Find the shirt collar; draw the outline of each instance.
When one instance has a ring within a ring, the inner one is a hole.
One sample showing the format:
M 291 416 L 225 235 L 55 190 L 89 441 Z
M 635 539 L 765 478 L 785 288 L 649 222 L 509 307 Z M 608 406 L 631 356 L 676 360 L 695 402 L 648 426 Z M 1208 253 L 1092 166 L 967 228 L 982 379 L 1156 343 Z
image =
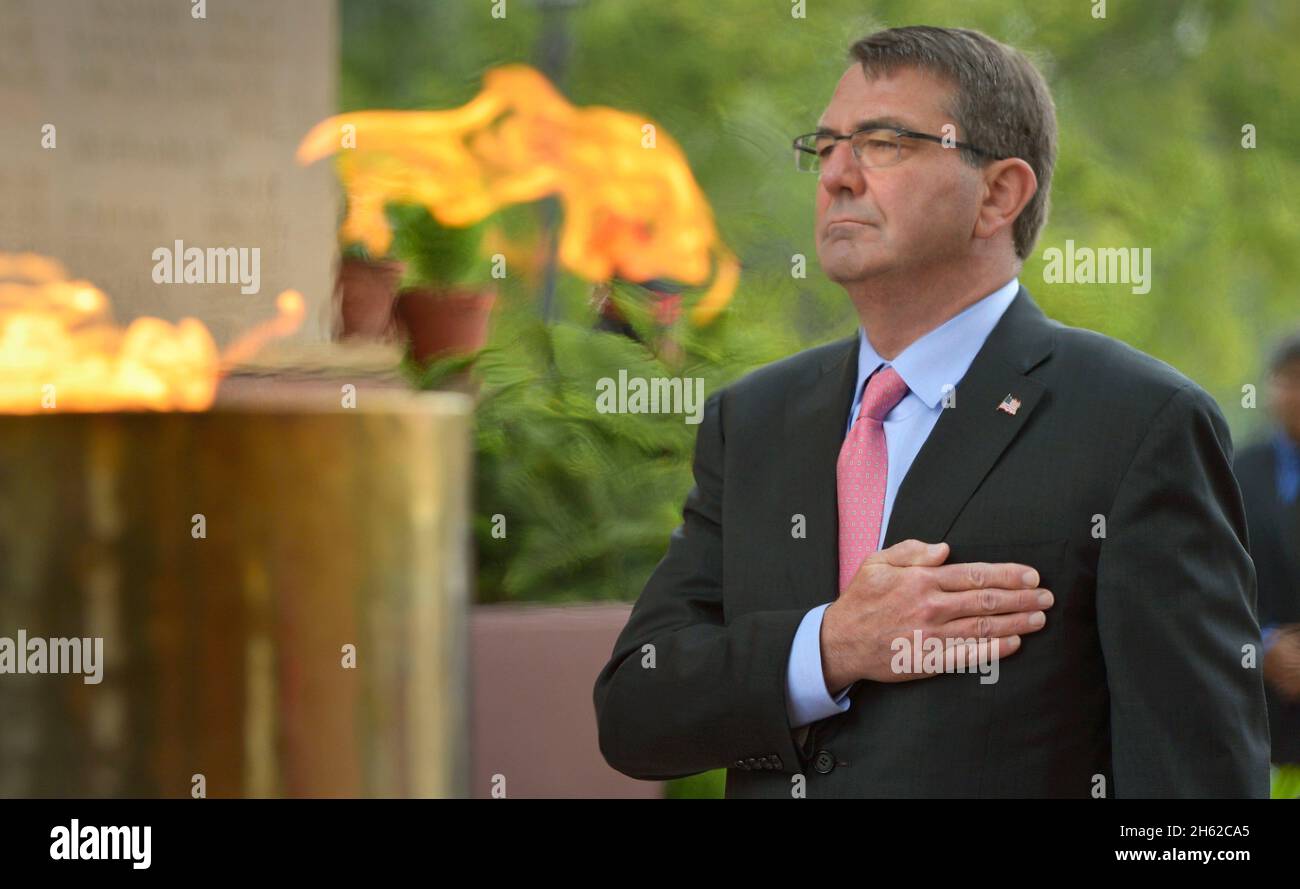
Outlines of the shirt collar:
M 1013 277 L 1008 283 L 979 300 L 907 346 L 890 364 L 908 386 L 909 390 L 931 409 L 935 408 L 943 398 L 947 386 L 955 387 L 964 375 L 988 336 L 1019 291 L 1018 277 Z M 870 344 L 864 329 L 860 326 L 857 388 L 860 393 L 867 378 L 885 361 Z

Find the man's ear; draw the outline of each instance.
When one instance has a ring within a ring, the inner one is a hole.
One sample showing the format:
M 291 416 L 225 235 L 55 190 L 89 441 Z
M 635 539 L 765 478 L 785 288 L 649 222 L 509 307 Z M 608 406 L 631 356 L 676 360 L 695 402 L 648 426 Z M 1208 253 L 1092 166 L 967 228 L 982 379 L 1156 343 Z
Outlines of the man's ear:
M 1030 165 L 1018 157 L 991 162 L 984 170 L 985 189 L 973 233 L 976 238 L 991 239 L 999 232 L 1010 227 L 1037 191 L 1037 178 Z

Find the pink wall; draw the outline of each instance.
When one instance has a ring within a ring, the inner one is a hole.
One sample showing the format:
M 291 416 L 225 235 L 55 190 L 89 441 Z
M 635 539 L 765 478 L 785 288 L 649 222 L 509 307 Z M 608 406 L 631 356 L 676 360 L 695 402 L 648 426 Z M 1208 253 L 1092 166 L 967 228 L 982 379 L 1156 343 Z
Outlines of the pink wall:
M 517 605 L 474 606 L 471 615 L 471 792 L 474 798 L 490 798 L 494 774 L 504 775 L 506 798 L 655 798 L 663 796 L 663 783 L 632 780 L 609 767 L 599 753 L 592 695 L 594 683 L 631 611 L 630 604 L 557 606 Z

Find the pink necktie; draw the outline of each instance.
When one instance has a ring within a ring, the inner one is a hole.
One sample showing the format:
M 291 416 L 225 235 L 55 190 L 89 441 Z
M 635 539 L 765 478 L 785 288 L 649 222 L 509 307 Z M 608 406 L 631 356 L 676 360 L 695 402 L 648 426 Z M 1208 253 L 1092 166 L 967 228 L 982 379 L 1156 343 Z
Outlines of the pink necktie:
M 873 374 L 866 386 L 859 417 L 844 440 L 837 462 L 837 489 L 839 516 L 839 588 L 842 593 L 857 572 L 866 556 L 877 550 L 883 511 L 888 469 L 888 458 L 883 419 L 908 392 L 908 386 L 892 367 L 886 366 Z

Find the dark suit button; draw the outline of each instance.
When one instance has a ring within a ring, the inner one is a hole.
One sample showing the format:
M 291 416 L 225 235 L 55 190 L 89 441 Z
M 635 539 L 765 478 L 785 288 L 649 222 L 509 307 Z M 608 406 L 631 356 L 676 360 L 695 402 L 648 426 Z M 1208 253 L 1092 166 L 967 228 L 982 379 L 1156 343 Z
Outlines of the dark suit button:
M 743 760 L 738 760 L 733 763 L 733 767 L 738 768 L 744 768 L 747 766 Z
M 814 762 L 814 768 L 818 773 L 827 774 L 831 772 L 835 767 L 835 757 L 830 751 L 823 749 L 816 754 Z

